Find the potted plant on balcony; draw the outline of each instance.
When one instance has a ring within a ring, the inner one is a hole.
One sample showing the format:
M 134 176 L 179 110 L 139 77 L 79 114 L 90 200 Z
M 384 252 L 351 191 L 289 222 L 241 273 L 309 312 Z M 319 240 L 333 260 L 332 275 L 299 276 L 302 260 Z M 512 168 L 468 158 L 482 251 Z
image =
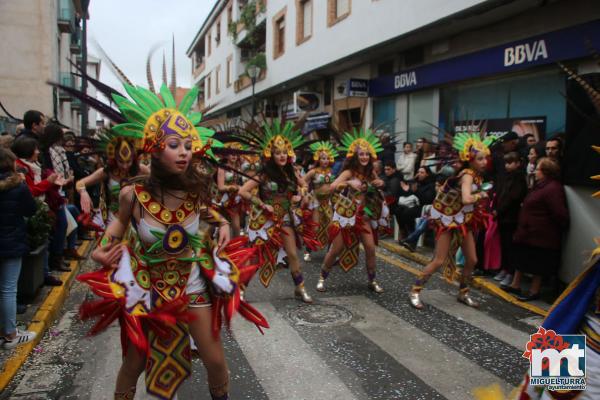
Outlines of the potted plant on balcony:
M 30 252 L 27 256 L 23 257 L 22 266 L 18 284 L 18 296 L 22 299 L 29 299 L 35 296 L 38 289 L 43 285 L 44 279 L 44 258 L 49 236 L 54 222 L 54 218 L 47 204 L 36 198 L 37 209 L 35 214 L 27 220 L 27 225 L 28 241 Z

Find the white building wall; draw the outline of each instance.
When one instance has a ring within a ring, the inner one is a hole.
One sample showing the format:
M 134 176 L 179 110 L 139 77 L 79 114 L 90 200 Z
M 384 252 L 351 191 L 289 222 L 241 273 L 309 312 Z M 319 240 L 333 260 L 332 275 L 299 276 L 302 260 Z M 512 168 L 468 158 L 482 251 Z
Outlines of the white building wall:
M 0 60 L 0 98 L 7 109 L 17 117 L 22 117 L 25 111 L 33 108 L 52 116 L 53 111 L 52 88 L 45 83 L 49 79 L 56 79 L 58 75 L 58 54 L 57 0 L 29 0 L 27 1 L 0 1 Z
M 490 0 L 405 0 L 401 1 L 365 0 L 351 0 L 351 14 L 331 27 L 327 27 L 327 0 L 313 0 L 312 38 L 297 46 L 296 41 L 296 0 L 268 0 L 266 8 L 266 48 L 267 70 L 266 78 L 255 85 L 257 93 L 324 66 L 328 65 L 362 50 L 380 44 L 446 17 Z M 227 55 L 234 54 L 235 66 L 235 77 L 244 72 L 239 60 L 239 49 L 233 45 L 232 39 L 227 33 L 227 15 L 225 7 L 221 15 L 222 43 L 216 48 L 214 41 L 215 22 L 211 27 L 212 53 L 206 60 L 206 70 L 194 81 L 198 82 L 210 73 L 212 77 L 211 97 L 206 104 L 218 104 L 212 109 L 216 111 L 251 95 L 251 86 L 235 94 L 233 85 L 215 96 L 214 72 L 217 65 L 222 64 L 221 80 L 223 81 Z M 273 60 L 273 17 L 286 7 L 285 53 L 277 59 Z M 233 0 L 234 21 L 238 18 L 237 0 Z

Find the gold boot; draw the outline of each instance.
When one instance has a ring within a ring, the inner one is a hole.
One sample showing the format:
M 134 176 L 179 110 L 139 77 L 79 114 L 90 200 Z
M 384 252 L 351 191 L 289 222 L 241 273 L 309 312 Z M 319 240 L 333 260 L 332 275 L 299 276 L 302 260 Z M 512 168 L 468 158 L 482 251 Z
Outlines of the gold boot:
M 420 310 L 424 308 L 424 305 L 420 297 L 421 292 L 420 291 L 411 290 L 409 293 L 410 304 L 415 308 Z
M 316 290 L 320 292 L 324 292 L 326 291 L 325 282 L 325 278 L 322 276 L 320 276 L 318 280 L 318 282 L 316 286 Z
M 296 298 L 308 304 L 313 303 L 313 299 L 308 294 L 305 288 L 303 283 L 297 286 L 296 287 L 294 293 Z
M 470 307 L 477 308 L 479 307 L 479 303 L 471 298 L 469 294 L 469 289 L 468 287 L 466 288 L 460 289 L 459 293 L 456 300 Z
M 380 294 L 384 292 L 384 289 L 374 280 L 373 280 L 368 283 L 368 285 L 369 289 L 376 293 Z

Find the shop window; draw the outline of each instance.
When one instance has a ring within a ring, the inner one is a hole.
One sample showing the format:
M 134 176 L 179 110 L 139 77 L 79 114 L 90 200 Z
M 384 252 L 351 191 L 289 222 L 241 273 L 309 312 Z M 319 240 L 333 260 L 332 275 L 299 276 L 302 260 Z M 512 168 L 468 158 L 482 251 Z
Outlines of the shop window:
M 296 8 L 297 12 L 296 21 L 296 44 L 298 45 L 304 42 L 309 39 L 312 35 L 312 30 L 313 0 L 296 0 Z
M 445 88 L 440 91 L 440 124 L 449 125 L 454 121 L 502 119 L 513 119 L 517 120 L 530 117 L 546 117 L 545 131 L 539 130 L 534 134 L 542 140 L 546 137 L 565 130 L 566 108 L 566 101 L 563 95 L 565 91 L 565 79 L 557 70 L 539 71 L 512 77 L 491 79 L 457 85 Z
M 285 50 L 285 19 L 286 7 L 273 18 L 274 45 L 273 54 L 274 60 L 284 54 Z
M 427 90 L 425 91 L 415 92 L 410 94 L 408 100 L 408 124 L 407 141 L 415 143 L 418 138 L 425 137 L 426 139 L 436 141 L 437 135 L 434 139 L 433 129 L 430 124 L 436 124 L 434 110 L 438 110 L 438 105 L 435 99 L 433 90 Z
M 373 104 L 373 125 L 377 130 L 381 130 L 391 134 L 395 134 L 395 126 L 396 118 L 395 114 L 396 98 L 377 99 L 374 99 Z

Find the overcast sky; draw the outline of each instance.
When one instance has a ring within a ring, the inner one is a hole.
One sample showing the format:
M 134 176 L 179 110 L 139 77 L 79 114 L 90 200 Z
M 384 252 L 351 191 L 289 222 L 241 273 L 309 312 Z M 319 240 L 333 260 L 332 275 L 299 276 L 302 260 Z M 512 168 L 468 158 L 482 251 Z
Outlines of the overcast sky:
M 168 80 L 171 76 L 171 48 L 172 38 L 174 34 L 177 72 L 177 86 L 189 87 L 191 83 L 191 60 L 185 55 L 186 51 L 214 4 L 217 0 L 90 0 L 90 18 L 88 22 L 88 32 L 89 54 L 100 56 L 93 43 L 92 39 L 97 41 L 108 55 L 124 72 L 133 83 L 147 87 L 146 70 L 146 58 L 153 45 L 161 45 L 152 58 L 152 69 L 155 86 L 159 86 L 162 81 L 162 69 L 163 49 L 166 54 L 167 62 Z M 104 61 L 102 63 L 100 80 L 116 88 L 121 89 L 121 84 Z

